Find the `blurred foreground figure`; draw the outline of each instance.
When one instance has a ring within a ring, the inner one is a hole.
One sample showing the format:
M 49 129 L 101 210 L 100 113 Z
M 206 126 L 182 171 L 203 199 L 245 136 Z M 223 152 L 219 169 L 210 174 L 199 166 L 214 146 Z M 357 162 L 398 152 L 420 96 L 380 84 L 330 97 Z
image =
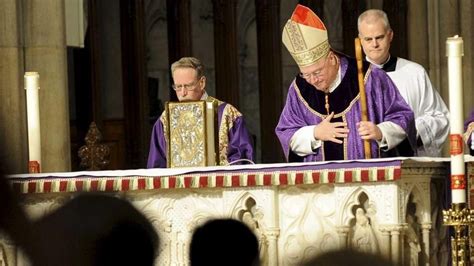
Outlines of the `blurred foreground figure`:
M 255 235 L 246 225 L 239 221 L 231 219 L 217 219 L 212 220 L 197 228 L 193 234 L 190 246 L 190 260 L 192 266 L 220 266 L 224 265 L 229 266 L 255 266 L 259 265 L 259 258 L 258 241 Z
M 389 261 L 380 256 L 368 253 L 359 252 L 351 250 L 336 250 L 324 253 L 302 264 L 302 266 L 345 266 L 349 265 L 358 266 L 366 265 L 375 266 L 389 266 L 394 265 Z
M 137 210 L 128 202 L 117 198 L 103 195 L 85 194 L 76 197 L 55 211 L 35 222 L 34 226 L 39 242 L 43 244 L 41 248 L 42 254 L 40 259 L 43 265 L 149 265 L 153 265 L 158 248 L 159 242 L 158 236 L 151 223 Z

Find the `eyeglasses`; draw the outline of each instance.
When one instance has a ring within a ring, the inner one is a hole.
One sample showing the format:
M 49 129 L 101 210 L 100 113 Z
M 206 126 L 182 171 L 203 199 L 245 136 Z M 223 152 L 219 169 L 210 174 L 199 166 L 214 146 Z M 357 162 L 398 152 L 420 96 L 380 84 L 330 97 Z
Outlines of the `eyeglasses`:
M 193 91 L 201 80 L 202 78 L 202 77 L 200 78 L 194 82 L 187 84 L 173 84 L 172 87 L 175 91 L 182 91 L 183 89 L 187 91 Z
M 323 72 L 325 68 L 330 54 L 329 53 L 325 60 L 323 65 L 320 69 L 310 73 L 299 73 L 299 75 L 302 79 L 303 78 L 308 81 L 311 80 L 312 77 L 318 78 L 318 79 L 322 77 L 324 75 Z

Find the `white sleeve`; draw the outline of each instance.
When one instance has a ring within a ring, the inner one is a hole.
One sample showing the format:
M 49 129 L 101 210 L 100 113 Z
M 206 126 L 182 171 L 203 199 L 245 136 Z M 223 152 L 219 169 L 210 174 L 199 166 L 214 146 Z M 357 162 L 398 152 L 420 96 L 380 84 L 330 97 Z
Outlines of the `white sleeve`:
M 299 129 L 295 132 L 290 140 L 289 146 L 292 151 L 299 156 L 306 156 L 311 154 L 315 154 L 315 150 L 321 146 L 321 141 L 314 138 L 314 125 L 312 126 L 305 126 Z
M 417 137 L 421 138 L 424 147 L 427 153 L 433 156 L 441 154 L 443 145 L 449 133 L 449 112 L 444 102 L 437 91 L 432 86 L 426 72 L 424 72 L 423 84 L 419 84 L 421 100 L 417 109 L 416 120 L 415 120 L 417 131 Z
M 400 143 L 406 138 L 406 134 L 402 127 L 392 122 L 388 121 L 378 124 L 377 126 L 381 130 L 382 134 L 382 140 L 376 142 L 378 143 L 380 148 L 386 151 L 391 149 L 395 147 Z

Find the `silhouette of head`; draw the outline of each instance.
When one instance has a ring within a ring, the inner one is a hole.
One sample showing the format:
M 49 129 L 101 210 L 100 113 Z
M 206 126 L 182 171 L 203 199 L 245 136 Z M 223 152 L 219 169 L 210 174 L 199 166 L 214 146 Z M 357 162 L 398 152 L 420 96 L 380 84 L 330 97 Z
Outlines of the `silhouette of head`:
M 360 266 L 364 265 L 379 266 L 392 266 L 391 262 L 380 256 L 369 253 L 364 253 L 353 250 L 345 249 L 347 250 L 335 250 L 327 252 L 315 257 L 304 263 L 300 266 L 344 266 L 349 265 Z
M 212 266 L 217 265 L 238 266 L 245 266 L 258 265 L 259 260 L 258 241 L 253 232 L 244 224 L 239 221 L 231 219 L 218 219 L 209 221 L 195 230 L 190 246 L 190 258 L 192 266 Z
M 52 213 L 35 222 L 34 227 L 39 236 L 39 240 L 43 243 L 43 250 L 44 255 L 42 259 L 47 265 L 154 265 L 155 253 L 158 249 L 159 241 L 158 236 L 151 223 L 127 201 L 104 195 L 84 194 L 76 197 Z

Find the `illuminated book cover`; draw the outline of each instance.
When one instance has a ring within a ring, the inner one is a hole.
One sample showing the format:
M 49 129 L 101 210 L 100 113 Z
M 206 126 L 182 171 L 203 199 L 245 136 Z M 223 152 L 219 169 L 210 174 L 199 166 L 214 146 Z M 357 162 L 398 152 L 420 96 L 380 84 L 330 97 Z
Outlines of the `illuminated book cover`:
M 180 167 L 190 167 L 211 166 L 218 165 L 218 156 L 216 156 L 218 147 L 217 140 L 217 102 L 205 101 L 191 101 L 187 102 L 166 102 L 166 108 L 168 127 L 168 133 L 167 137 L 168 145 L 168 158 L 167 162 L 169 168 Z

